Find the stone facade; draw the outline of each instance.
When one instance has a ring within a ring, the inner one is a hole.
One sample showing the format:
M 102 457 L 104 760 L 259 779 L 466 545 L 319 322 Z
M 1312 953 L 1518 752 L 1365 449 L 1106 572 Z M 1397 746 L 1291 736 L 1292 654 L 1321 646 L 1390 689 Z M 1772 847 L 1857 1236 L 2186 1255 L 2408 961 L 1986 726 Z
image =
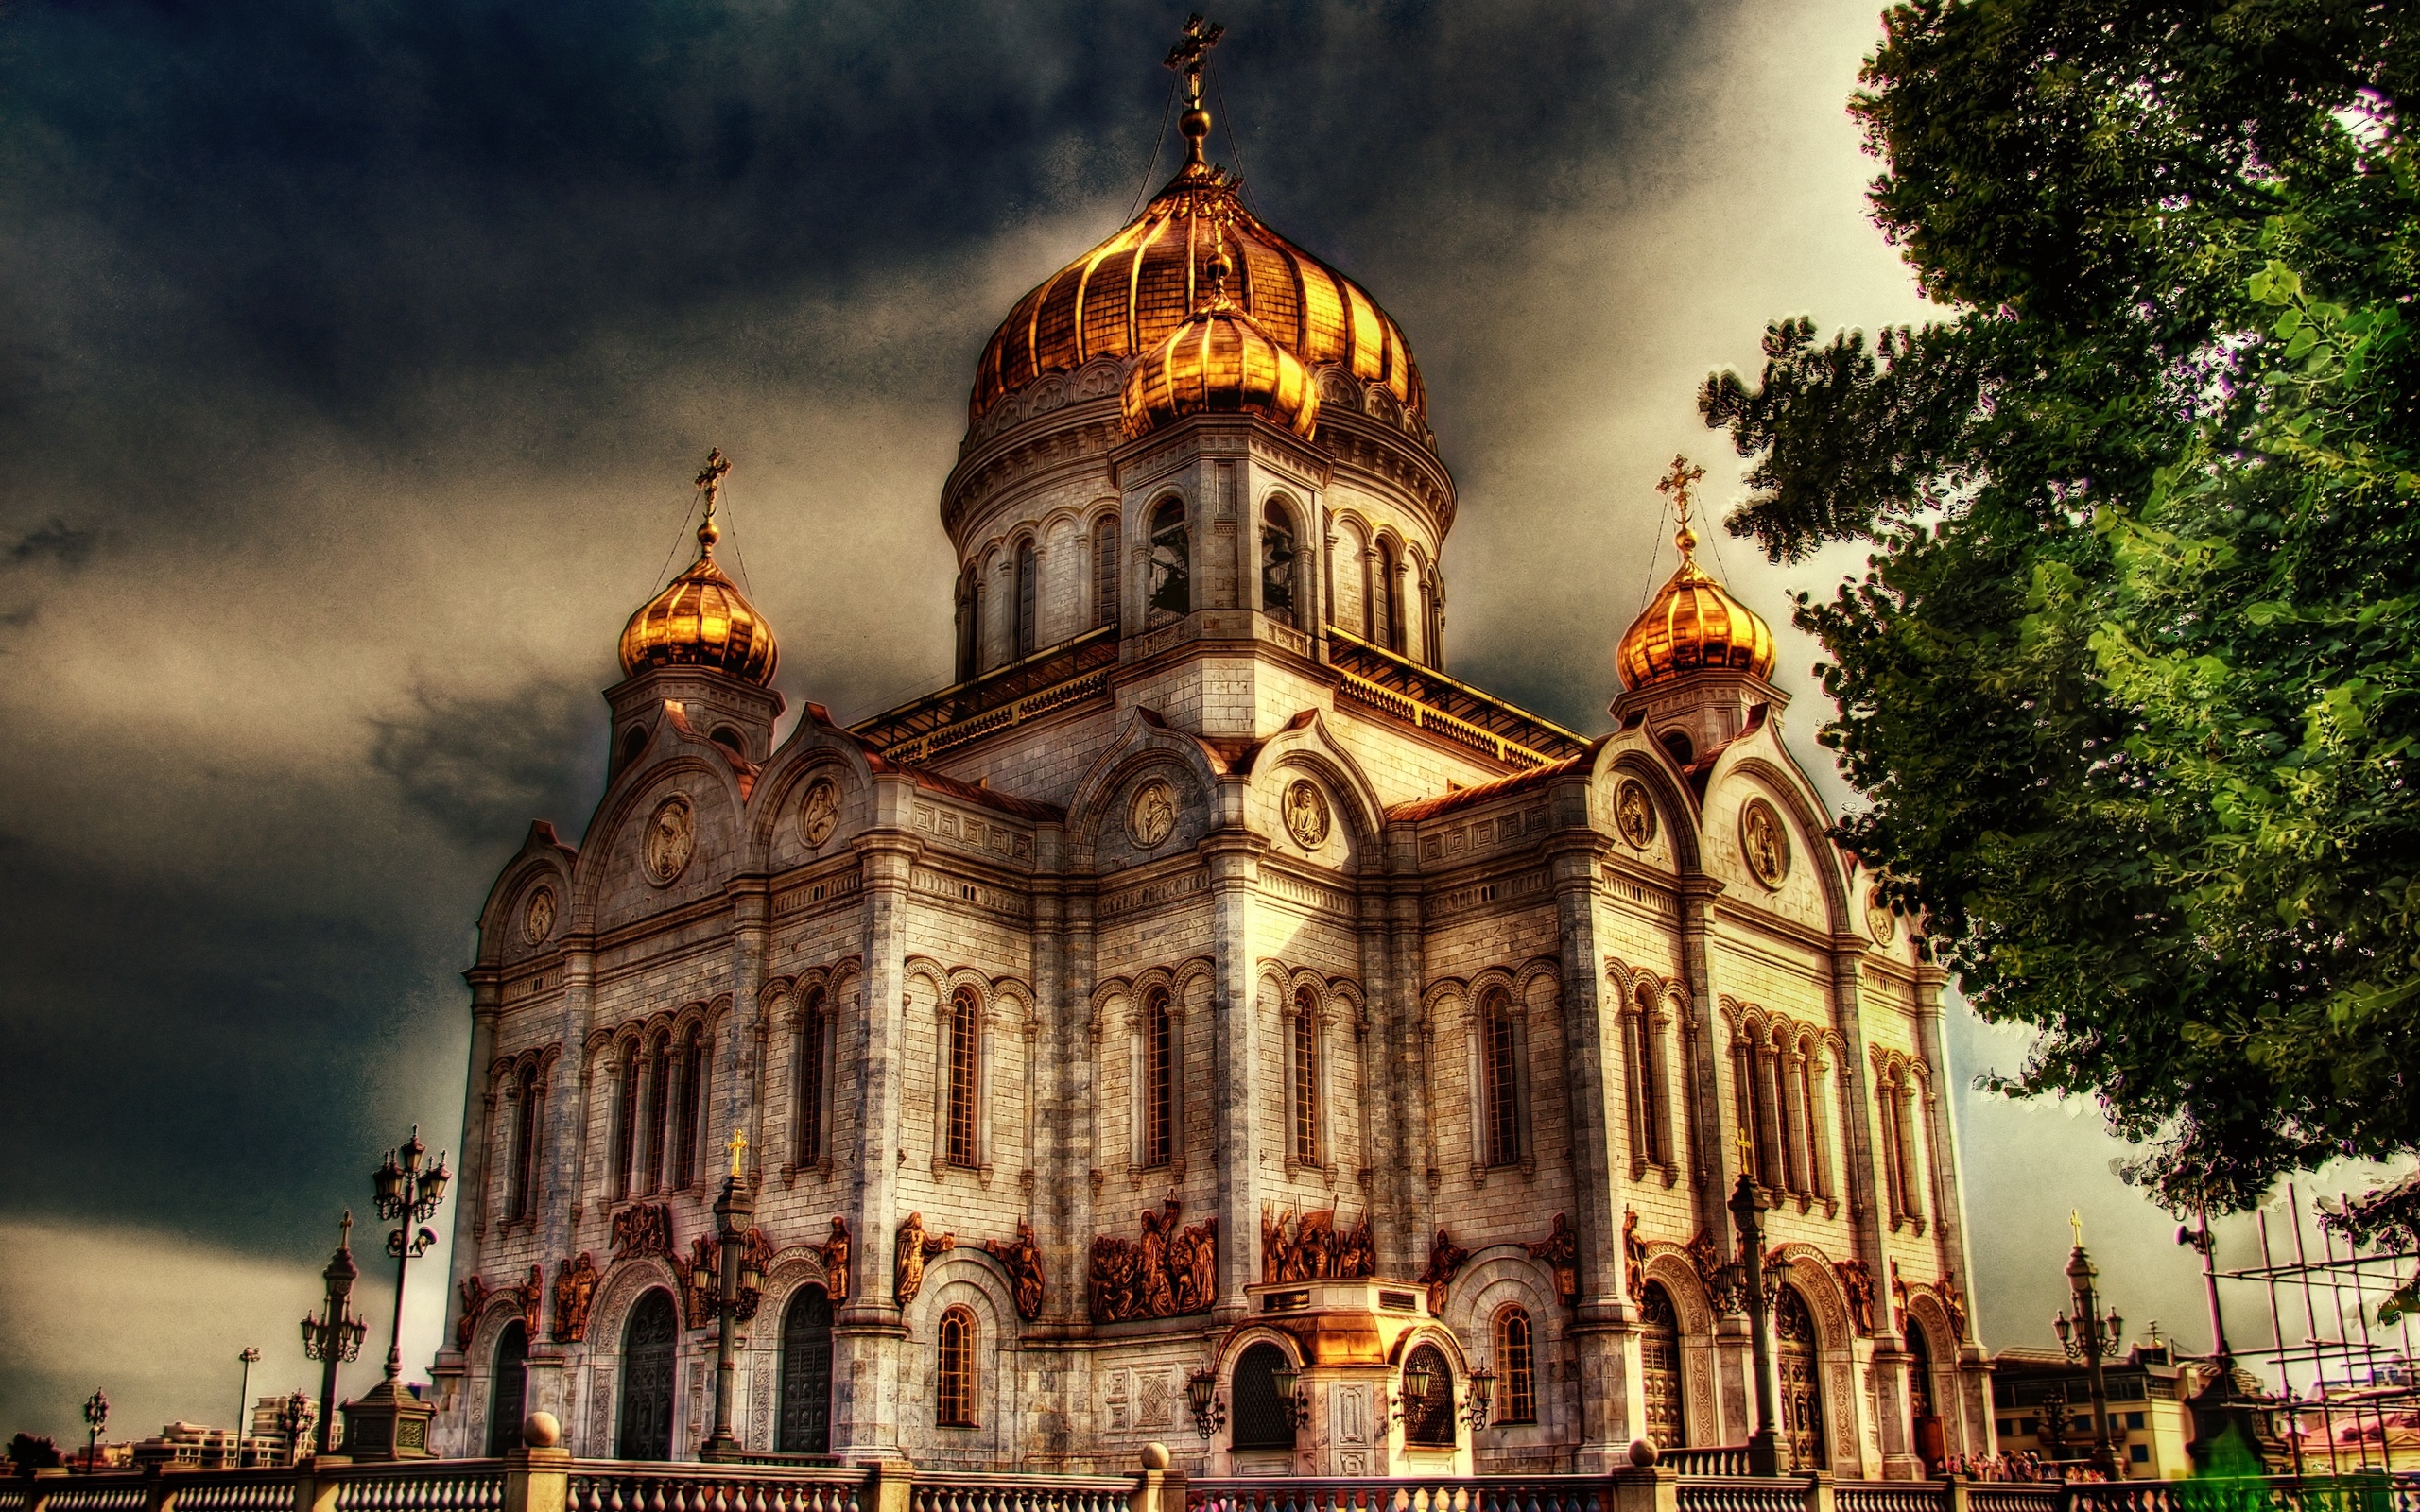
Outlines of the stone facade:
M 1754 672 L 1683 675 L 1616 700 L 1616 732 L 1585 741 L 1444 676 L 1443 550 L 1455 499 L 1424 424 L 1383 387 L 1322 368 L 1316 436 L 1209 413 L 1130 440 L 1118 425 L 1119 358 L 1011 390 L 977 420 L 942 504 L 959 556 L 959 684 L 851 730 L 812 704 L 776 750 L 780 694 L 700 666 L 649 668 L 612 690 L 612 776 L 579 848 L 536 824 L 481 911 L 449 1348 L 437 1364 L 445 1452 L 484 1452 L 499 1359 L 527 1348 L 526 1408 L 554 1410 L 577 1453 L 696 1452 L 711 1418 L 714 1328 L 687 1296 L 733 1132 L 745 1136 L 766 1276 L 741 1336 L 737 1432 L 746 1445 L 946 1468 L 1117 1469 L 1157 1438 L 1199 1472 L 1605 1469 L 1645 1434 L 1699 1447 L 1744 1441 L 1754 1413 L 1728 1195 L 1746 1158 L 1775 1197 L 1765 1241 L 1795 1327 L 1780 1382 L 1807 1450 L 1841 1475 L 1914 1474 L 1924 1402 L 1948 1453 L 1992 1447 L 1985 1360 L 1971 1328 L 1937 971 L 1823 833 L 1827 815 L 1780 737 L 1784 695 Z M 1300 1370 L 1303 1419 L 1289 1445 L 1269 1443 L 1269 1361 Z M 1397 1398 L 1413 1355 L 1443 1364 L 1443 1415 Z M 1474 1430 L 1458 1410 L 1477 1366 L 1495 1367 L 1496 1423 Z M 1213 1380 L 1215 1431 L 1197 1432 L 1187 1379 Z

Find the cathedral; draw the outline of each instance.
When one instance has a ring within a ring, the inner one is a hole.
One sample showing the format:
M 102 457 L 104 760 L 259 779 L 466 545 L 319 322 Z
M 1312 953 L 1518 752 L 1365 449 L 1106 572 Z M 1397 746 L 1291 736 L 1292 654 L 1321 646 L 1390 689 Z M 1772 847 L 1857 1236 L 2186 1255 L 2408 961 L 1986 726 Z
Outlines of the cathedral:
M 716 560 L 720 455 L 703 472 L 697 557 L 622 631 L 605 788 L 577 847 L 536 822 L 480 911 L 446 1346 L 434 1366 L 435 1447 L 453 1456 L 499 1453 L 527 1411 L 551 1410 L 582 1456 L 695 1458 L 713 1418 L 719 1256 L 712 1204 L 735 1163 L 754 1198 L 738 1328 L 735 1432 L 750 1456 L 1035 1471 L 1125 1471 L 1156 1440 L 1197 1476 L 1601 1471 L 1644 1437 L 1670 1450 L 1743 1444 L 1759 1420 L 1736 1185 L 1759 1187 L 1772 1385 L 1785 1464 L 1858 1478 L 1905 1477 L 1992 1445 L 1985 1360 L 1973 1330 L 1937 967 L 1826 833 L 1826 808 L 1788 747 L 1770 627 L 1697 562 L 1684 467 L 1662 486 L 1678 506 L 1680 566 L 1618 642 L 1612 734 L 1585 739 L 1447 673 L 1444 545 L 1458 509 L 1407 335 L 1365 289 L 1262 223 L 1206 157 L 1196 56 L 1184 165 L 1138 216 L 1018 301 L 983 349 L 940 518 L 958 553 L 953 685 L 851 727 L 808 701 L 782 741 L 775 634 Z

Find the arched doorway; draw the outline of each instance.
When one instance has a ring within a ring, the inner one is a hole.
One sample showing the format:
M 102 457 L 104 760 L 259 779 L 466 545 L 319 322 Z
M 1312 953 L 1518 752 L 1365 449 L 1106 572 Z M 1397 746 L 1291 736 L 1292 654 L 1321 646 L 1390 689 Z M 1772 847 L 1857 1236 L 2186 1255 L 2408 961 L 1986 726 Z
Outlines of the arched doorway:
M 660 1288 L 646 1293 L 634 1307 L 625 1329 L 622 1349 L 622 1393 L 615 1454 L 624 1460 L 666 1460 L 671 1457 L 677 1322 L 672 1296 Z
M 1818 1338 L 1809 1308 L 1795 1286 L 1786 1282 L 1779 1288 L 1774 1310 L 1775 1362 L 1779 1383 L 1780 1428 L 1790 1452 L 1790 1466 L 1801 1471 L 1829 1469 L 1822 1412 Z
M 781 1343 L 780 1402 L 776 1447 L 782 1452 L 821 1453 L 829 1452 L 833 1311 L 825 1288 L 816 1285 L 801 1286 L 785 1312 Z
M 1407 1355 L 1404 1370 L 1406 1378 L 1424 1369 L 1427 1374 L 1427 1388 L 1420 1398 L 1407 1402 L 1404 1420 L 1405 1440 L 1408 1447 L 1452 1449 L 1457 1443 L 1454 1377 L 1443 1351 L 1432 1344 L 1420 1344 Z
M 1922 1324 L 1910 1316 L 1907 1321 L 1906 1346 L 1910 1358 L 1908 1371 L 1911 1427 L 1915 1452 L 1925 1466 L 1927 1479 L 1937 1474 L 1945 1458 L 1945 1430 L 1934 1402 L 1931 1356 L 1927 1332 Z
M 1676 1308 L 1664 1285 L 1650 1281 L 1640 1300 L 1640 1341 L 1644 1429 L 1645 1435 L 1662 1450 L 1685 1446 L 1686 1437 L 1680 1333 Z
M 505 1326 L 493 1352 L 486 1455 L 499 1458 L 520 1445 L 520 1426 L 525 1415 L 527 1340 L 524 1323 L 516 1318 Z
M 1233 1373 L 1232 1392 L 1234 1404 L 1231 1449 L 1236 1452 L 1292 1449 L 1297 1441 L 1290 1405 L 1278 1393 L 1275 1376 L 1280 1369 L 1289 1368 L 1287 1355 L 1277 1345 L 1264 1342 L 1249 1346 L 1238 1358 Z

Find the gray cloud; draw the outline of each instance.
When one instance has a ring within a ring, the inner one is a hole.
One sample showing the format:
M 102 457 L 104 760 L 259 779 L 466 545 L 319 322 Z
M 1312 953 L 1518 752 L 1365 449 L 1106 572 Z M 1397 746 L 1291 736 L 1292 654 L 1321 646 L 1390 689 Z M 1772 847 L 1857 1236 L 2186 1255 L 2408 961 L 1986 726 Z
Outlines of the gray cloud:
M 99 540 L 97 531 L 69 525 L 62 517 L 55 516 L 21 536 L 7 549 L 8 558 L 14 563 L 31 563 L 46 558 L 67 568 L 80 567 L 89 560 Z
M 374 721 L 370 763 L 398 784 L 406 799 L 467 846 L 493 842 L 534 815 L 573 813 L 596 791 L 604 765 L 600 753 L 608 720 L 593 692 L 540 679 L 498 697 L 415 687 L 408 711 Z

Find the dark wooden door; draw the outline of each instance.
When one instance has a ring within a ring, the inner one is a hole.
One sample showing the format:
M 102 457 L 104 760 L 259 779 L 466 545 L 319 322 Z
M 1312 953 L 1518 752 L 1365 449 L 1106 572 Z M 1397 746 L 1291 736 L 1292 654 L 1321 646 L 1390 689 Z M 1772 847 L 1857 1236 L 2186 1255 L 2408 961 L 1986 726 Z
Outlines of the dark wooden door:
M 779 1421 L 775 1448 L 784 1452 L 825 1453 L 829 1452 L 833 1314 L 827 1294 L 821 1286 L 802 1287 L 786 1311 L 782 1335 Z
M 660 1289 L 647 1293 L 634 1308 L 625 1330 L 622 1353 L 622 1395 L 615 1456 L 627 1460 L 666 1460 L 671 1458 L 675 1368 L 676 1316 L 671 1294 Z
M 1680 1335 L 1675 1307 L 1663 1286 L 1650 1281 L 1641 1299 L 1640 1343 L 1646 1435 L 1663 1450 L 1686 1445 Z
M 507 1325 L 494 1349 L 486 1452 L 489 1457 L 500 1457 L 521 1445 L 520 1430 L 526 1399 L 527 1333 L 523 1323 L 517 1320 Z
M 1805 1300 L 1794 1287 L 1785 1283 L 1779 1288 L 1774 1312 L 1775 1357 L 1779 1382 L 1781 1432 L 1789 1448 L 1792 1468 L 1800 1471 L 1829 1469 L 1822 1414 L 1820 1366 L 1817 1332 Z

